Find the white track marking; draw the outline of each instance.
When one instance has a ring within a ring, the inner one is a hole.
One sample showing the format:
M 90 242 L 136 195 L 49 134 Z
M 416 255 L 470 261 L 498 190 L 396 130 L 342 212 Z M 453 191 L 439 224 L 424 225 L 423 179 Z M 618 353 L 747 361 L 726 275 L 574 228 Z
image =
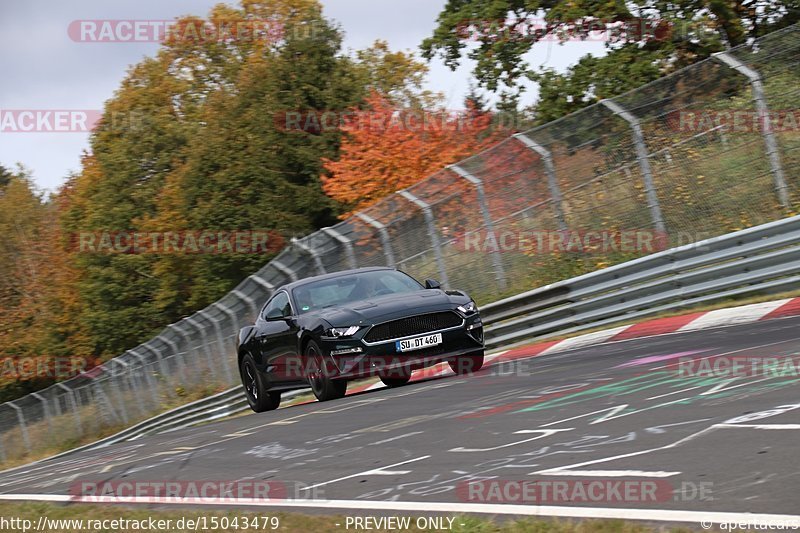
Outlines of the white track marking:
M 558 429 L 544 430 L 540 429 L 532 430 L 523 430 L 515 432 L 515 434 L 520 434 L 541 433 L 535 437 L 498 446 L 489 448 L 470 448 L 458 447 L 447 450 L 450 452 L 483 452 L 492 451 L 517 445 L 533 441 L 561 432 L 573 430 L 575 428 L 567 428 L 563 429 Z
M 705 384 L 700 386 L 696 386 L 684 389 L 678 390 L 668 393 L 647 398 L 645 400 L 653 400 L 662 398 L 676 394 L 693 390 L 705 387 Z
M 387 474 L 387 469 L 423 460 L 432 457 L 429 455 L 428 455 L 398 463 L 362 472 L 357 473 L 339 478 L 329 481 L 302 488 L 301 491 L 308 491 L 315 488 L 360 476 L 371 475 L 383 475 Z M 402 473 L 407 473 L 410 471 L 402 471 Z M 396 471 L 392 473 L 401 473 Z
M 417 432 L 413 432 L 382 440 L 367 444 L 370 446 L 384 444 L 386 443 L 411 436 L 424 433 L 425 432 L 419 431 L 415 431 Z
M 564 340 L 550 347 L 539 354 L 540 356 L 563 351 L 602 343 L 612 338 L 632 326 L 623 326 L 598 332 L 583 335 Z
M 791 299 L 787 299 L 777 301 L 753 304 L 733 308 L 716 310 L 707 313 L 679 329 L 678 332 L 684 332 L 710 328 L 721 326 L 735 325 L 754 322 L 764 317 L 770 313 L 793 300 Z
M 566 470 L 549 473 L 546 475 L 561 476 L 600 477 L 636 477 L 659 478 L 669 477 L 681 474 L 682 472 L 648 471 L 636 470 L 585 470 L 575 471 Z
M 617 519 L 674 522 L 711 522 L 715 524 L 728 523 L 749 523 L 763 525 L 779 525 L 783 527 L 800 527 L 800 515 L 650 509 L 638 509 L 497 504 L 456 503 L 421 501 L 320 500 L 298 500 L 272 501 L 257 499 L 229 499 L 223 500 L 193 502 L 192 505 L 224 507 L 235 505 L 240 506 L 274 508 L 292 508 L 341 509 L 378 511 L 474 514 L 485 514 L 602 519 Z M 143 497 L 115 498 L 111 497 L 74 497 L 66 495 L 38 494 L 20 494 L 16 495 L 0 495 L 0 500 L 11 501 L 40 501 L 60 503 L 178 504 L 187 505 L 187 499 L 176 499 L 170 502 L 167 498 Z
M 717 424 L 713 427 L 724 428 L 742 428 L 751 429 L 774 430 L 800 430 L 800 424 Z

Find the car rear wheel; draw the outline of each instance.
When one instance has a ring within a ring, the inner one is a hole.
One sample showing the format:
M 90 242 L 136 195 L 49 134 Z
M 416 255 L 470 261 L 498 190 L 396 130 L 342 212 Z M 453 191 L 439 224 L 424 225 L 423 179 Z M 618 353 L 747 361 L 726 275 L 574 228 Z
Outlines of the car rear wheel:
M 454 373 L 462 375 L 473 373 L 478 371 L 482 368 L 484 361 L 484 352 L 482 349 L 481 351 L 456 357 L 456 358 L 449 360 L 449 364 Z
M 336 380 L 332 379 L 333 369 L 330 364 L 327 364 L 318 346 L 314 341 L 310 341 L 305 351 L 306 355 L 306 363 L 308 367 L 308 380 L 315 397 L 320 401 L 327 401 L 341 398 L 345 396 L 347 385 L 346 380 Z
M 258 413 L 277 409 L 280 404 L 281 398 L 280 392 L 272 392 L 268 390 L 260 373 L 258 372 L 255 361 L 250 354 L 246 354 L 243 359 L 240 368 L 240 372 L 248 403 L 252 410 Z
M 388 375 L 381 375 L 380 378 L 381 380 L 386 386 L 391 388 L 400 387 L 407 384 L 410 380 L 412 372 L 409 370 L 402 370 L 393 372 Z

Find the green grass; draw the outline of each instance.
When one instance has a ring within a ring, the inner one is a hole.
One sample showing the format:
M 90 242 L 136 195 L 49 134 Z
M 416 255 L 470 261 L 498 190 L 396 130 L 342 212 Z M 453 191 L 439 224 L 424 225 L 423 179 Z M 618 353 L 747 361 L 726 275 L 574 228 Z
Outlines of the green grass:
M 172 520 L 172 527 L 158 530 L 165 533 L 188 531 L 174 527 L 180 519 L 193 519 L 205 517 L 209 525 L 212 517 L 233 519 L 246 517 L 262 521 L 266 517 L 276 517 L 280 525 L 276 531 L 287 532 L 337 532 L 346 531 L 347 515 L 326 515 L 294 513 L 278 513 L 267 510 L 259 513 L 229 510 L 212 512 L 195 509 L 181 510 L 177 509 L 163 510 L 132 508 L 115 505 L 92 505 L 74 504 L 63 506 L 39 503 L 0 503 L 0 515 L 6 519 L 15 518 L 31 521 L 34 528 L 41 516 L 54 520 L 113 520 L 117 519 L 136 520 Z M 526 532 L 549 533 L 635 533 L 668 532 L 680 533 L 693 531 L 689 528 L 670 528 L 663 526 L 652 526 L 623 520 L 591 520 L 581 521 L 533 518 L 518 519 L 502 518 L 491 519 L 478 516 L 455 515 L 451 531 L 455 533 L 521 533 Z M 413 526 L 416 516 L 408 513 L 388 513 L 387 516 L 411 516 L 412 528 L 406 531 L 424 531 Z M 53 529 L 51 533 L 79 533 L 88 529 L 67 528 Z M 242 532 L 241 526 L 207 530 L 219 532 Z M 129 529 L 99 529 L 118 533 L 141 530 Z M 377 532 L 398 531 L 386 529 L 371 529 Z M 364 531 L 351 525 L 350 531 Z M 260 531 L 272 531 L 268 528 Z

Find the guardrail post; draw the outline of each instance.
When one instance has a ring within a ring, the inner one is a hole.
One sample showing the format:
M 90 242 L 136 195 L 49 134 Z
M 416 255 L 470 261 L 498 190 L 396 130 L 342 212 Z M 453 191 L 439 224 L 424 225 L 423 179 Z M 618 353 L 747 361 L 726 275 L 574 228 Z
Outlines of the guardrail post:
M 32 450 L 26 423 L 22 409 L 11 401 L 6 404 L 12 408 L 17 412 L 17 417 L 21 432 L 24 444 L 29 454 Z
M 378 230 L 387 264 L 387 266 L 394 268 L 396 266 L 390 237 L 388 233 L 387 228 L 385 225 L 368 215 L 361 213 L 356 213 L 355 216 L 361 219 L 365 222 Z
M 293 237 L 291 240 L 292 245 L 296 246 L 298 248 L 307 255 L 311 256 L 318 274 L 327 274 L 326 270 L 317 251 L 304 244 L 302 241 Z
M 513 136 L 530 149 L 539 154 L 543 161 L 548 180 L 548 185 L 553 202 L 555 216 L 560 230 L 565 231 L 568 229 L 563 209 L 563 198 L 557 178 L 554 164 L 551 152 L 547 149 L 530 138 L 523 133 L 520 133 Z
M 713 53 L 713 57 L 729 67 L 739 72 L 749 79 L 752 90 L 753 98 L 758 114 L 760 126 L 771 168 L 778 198 L 784 208 L 790 208 L 790 199 L 777 142 L 770 120 L 769 110 L 766 101 L 761 74 L 757 71 L 749 67 L 739 59 L 727 52 Z
M 69 398 L 74 415 L 79 434 L 82 430 L 82 423 L 77 402 L 75 398 L 75 393 L 73 389 L 71 389 L 62 383 L 56 383 L 56 385 L 64 390 L 67 394 Z
M 449 286 L 449 282 L 442 253 L 441 245 L 432 210 L 430 205 L 415 196 L 407 190 L 402 190 L 397 193 L 409 201 L 414 204 L 422 210 L 427 226 L 428 233 L 434 252 L 439 272 L 440 272 L 441 282 L 443 286 Z
M 348 261 L 349 267 L 352 269 L 358 268 L 357 263 L 352 244 L 352 241 L 332 228 L 328 227 L 320 230 L 340 243 L 344 245 Z
M 217 371 L 215 366 L 213 363 L 213 358 L 209 348 L 208 338 L 204 329 L 193 317 L 188 317 L 184 320 L 200 334 L 203 344 L 203 348 L 202 348 L 206 355 L 206 360 L 210 371 L 215 379 L 217 376 Z
M 478 200 L 486 229 L 497 240 L 497 235 L 495 231 L 494 225 L 486 198 L 482 180 L 467 171 L 458 165 L 450 165 L 448 168 L 475 186 Z M 499 289 L 505 289 L 507 285 L 506 280 L 505 272 L 500 255 L 499 247 L 496 247 L 491 253 L 492 262 L 495 269 L 495 274 Z
M 215 306 L 221 310 L 225 314 L 229 317 L 234 333 L 234 343 L 238 345 L 238 333 L 240 326 L 238 318 L 232 309 L 218 302 L 216 302 L 211 306 Z M 226 369 L 228 369 L 228 373 L 230 373 L 228 365 L 226 363 Z M 223 350 L 223 356 L 227 355 Z M 238 371 L 238 360 L 237 362 L 237 373 Z M 233 382 L 233 378 L 231 376 L 231 382 Z M 234 349 L 234 355 L 237 355 Z
M 52 422 L 46 398 L 39 394 L 35 392 L 31 393 L 31 395 L 34 398 L 40 401 L 42 405 L 44 417 L 48 428 L 48 432 L 52 433 L 53 428 L 52 427 Z
M 633 131 L 633 138 L 636 149 L 638 162 L 642 172 L 648 204 L 655 230 L 661 233 L 665 233 L 666 229 L 656 189 L 654 184 L 652 170 L 650 165 L 649 156 L 643 132 L 639 121 L 636 117 L 612 100 L 604 99 L 599 102 L 628 123 Z

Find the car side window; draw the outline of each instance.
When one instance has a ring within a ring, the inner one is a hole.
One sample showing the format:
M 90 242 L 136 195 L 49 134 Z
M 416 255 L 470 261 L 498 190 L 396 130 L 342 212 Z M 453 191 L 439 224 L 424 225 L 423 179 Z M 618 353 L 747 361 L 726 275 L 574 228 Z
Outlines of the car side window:
M 291 307 L 288 296 L 285 292 L 280 292 L 272 299 L 266 307 L 262 315 L 264 319 L 266 319 L 271 316 L 287 317 L 292 315 Z

